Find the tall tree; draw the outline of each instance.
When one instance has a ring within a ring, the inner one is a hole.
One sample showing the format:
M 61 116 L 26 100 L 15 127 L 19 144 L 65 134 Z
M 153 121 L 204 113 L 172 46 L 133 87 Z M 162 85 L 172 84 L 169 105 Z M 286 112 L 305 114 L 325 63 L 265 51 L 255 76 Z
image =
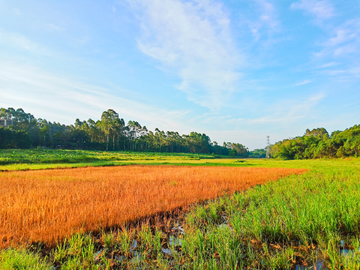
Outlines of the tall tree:
M 146 127 L 143 128 L 137 121 L 129 121 L 127 127 L 126 133 L 131 141 L 133 141 L 133 150 L 137 151 L 136 150 L 136 146 L 138 139 L 145 135 L 147 131 Z
M 104 133 L 105 133 L 106 139 L 106 149 L 108 152 L 109 138 L 112 134 L 114 137 L 113 141 L 115 144 L 115 137 L 114 132 L 115 134 L 119 130 L 121 126 L 124 126 L 124 121 L 119 119 L 119 115 L 112 109 L 108 109 L 108 110 L 103 112 L 101 118 L 101 128 Z

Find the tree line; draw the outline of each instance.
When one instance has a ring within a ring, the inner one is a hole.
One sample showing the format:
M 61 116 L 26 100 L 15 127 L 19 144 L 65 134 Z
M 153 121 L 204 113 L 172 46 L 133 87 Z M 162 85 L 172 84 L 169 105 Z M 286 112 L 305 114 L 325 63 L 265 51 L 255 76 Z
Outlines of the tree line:
M 304 135 L 294 138 L 288 139 L 278 142 L 271 146 L 270 154 L 273 158 L 292 159 L 302 159 L 325 158 L 360 156 L 360 125 L 354 125 L 354 126 L 343 131 L 336 130 L 329 135 L 325 128 L 318 128 L 311 130 L 307 129 Z
M 70 149 L 102 150 L 113 151 L 140 151 L 163 152 L 206 153 L 210 154 L 235 156 L 240 157 L 247 157 L 251 154 L 247 147 L 239 143 L 224 142 L 221 146 L 215 141 L 211 141 L 210 137 L 203 133 L 192 132 L 188 135 L 181 135 L 177 132 L 173 131 L 162 131 L 157 128 L 153 131 L 149 130 L 136 121 L 130 121 L 126 124 L 124 119 L 120 118 L 118 113 L 111 109 L 103 112 L 100 120 L 89 119 L 84 121 L 76 119 L 74 125 L 66 125 L 50 121 L 40 118 L 36 118 L 31 114 L 25 113 L 23 109 L 0 108 L 0 148 L 34 148 L 38 147 Z

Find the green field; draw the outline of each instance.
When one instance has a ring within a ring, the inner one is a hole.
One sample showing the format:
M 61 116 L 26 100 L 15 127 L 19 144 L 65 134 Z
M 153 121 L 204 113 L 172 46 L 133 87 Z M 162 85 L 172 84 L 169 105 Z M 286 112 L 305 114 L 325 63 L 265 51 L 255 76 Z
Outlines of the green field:
M 53 269 L 54 265 L 58 269 L 293 269 L 300 265 L 305 269 L 314 269 L 314 266 L 332 269 L 360 269 L 359 237 L 360 233 L 360 159 L 299 160 L 289 161 L 266 159 L 220 159 L 207 155 L 115 152 L 71 151 L 60 150 L 2 150 L 0 157 L 0 170 L 37 169 L 64 167 L 140 164 L 158 165 L 163 164 L 210 166 L 236 166 L 306 168 L 311 170 L 303 175 L 292 176 L 241 192 L 197 205 L 183 215 L 175 216 L 166 220 L 151 220 L 136 227 L 120 228 L 111 232 L 96 234 L 75 235 L 52 250 L 44 250 L 41 245 L 23 248 L 2 250 L 0 254 L 0 269 Z
M 141 164 L 153 164 L 176 163 L 184 163 L 203 160 L 201 159 L 215 159 L 216 156 L 205 154 L 177 153 L 136 152 L 122 151 L 107 152 L 103 151 L 66 150 L 36 149 L 29 150 L 11 149 L 0 150 L 0 170 L 19 170 L 38 169 L 79 167 L 90 166 L 111 166 L 118 165 Z

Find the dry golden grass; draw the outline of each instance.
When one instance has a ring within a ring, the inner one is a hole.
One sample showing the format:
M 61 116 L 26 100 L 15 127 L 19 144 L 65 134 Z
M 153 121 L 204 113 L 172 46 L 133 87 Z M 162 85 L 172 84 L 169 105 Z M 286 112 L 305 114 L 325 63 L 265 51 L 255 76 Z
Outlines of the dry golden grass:
M 119 167 L 94 167 L 71 169 L 7 172 L 0 173 L 0 247 L 4 248 L 10 245 L 31 242 L 41 242 L 51 245 L 75 232 L 96 230 L 102 227 L 110 227 L 120 225 L 125 222 L 165 211 L 170 211 L 182 206 L 186 206 L 204 200 L 214 198 L 228 192 L 245 189 L 251 186 L 275 180 L 286 175 L 303 173 L 307 170 L 299 169 L 257 168 L 203 167 L 150 166 L 123 166 Z

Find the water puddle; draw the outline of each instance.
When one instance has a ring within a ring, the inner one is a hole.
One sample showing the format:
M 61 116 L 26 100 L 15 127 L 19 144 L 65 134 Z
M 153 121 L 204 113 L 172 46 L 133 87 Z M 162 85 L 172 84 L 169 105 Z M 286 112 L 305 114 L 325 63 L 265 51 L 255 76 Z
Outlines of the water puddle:
M 316 265 L 312 266 L 309 267 L 309 266 L 296 265 L 295 268 L 297 270 L 314 269 L 312 270 L 324 269 L 328 269 L 325 265 L 324 261 L 318 260 L 320 261 L 317 261 Z M 341 240 L 340 242 L 340 246 L 339 251 L 341 256 L 350 256 L 354 251 L 355 250 L 345 248 L 346 245 L 344 240 Z M 359 250 L 360 252 L 360 247 Z
M 140 262 L 145 259 L 143 258 L 145 257 L 141 256 L 142 255 L 138 252 L 137 251 L 133 252 L 133 254 L 134 255 L 132 259 L 129 261 L 132 263 Z
M 125 259 L 125 257 L 124 256 L 116 255 L 115 254 L 114 259 L 120 262 L 124 261 Z
M 324 262 L 319 261 L 315 264 L 317 265 L 312 266 L 308 267 L 310 266 L 305 266 L 297 265 L 295 266 L 295 270 L 316 270 L 323 269 L 324 264 L 322 263 Z
M 178 225 L 180 226 L 176 226 L 172 228 L 172 231 L 176 233 L 183 234 L 184 234 L 184 228 L 183 230 L 182 226 Z
M 345 248 L 345 244 L 344 240 L 341 240 L 340 247 L 340 254 L 345 256 L 352 252 L 354 250 L 350 250 Z
M 136 249 L 138 246 L 138 242 L 139 241 L 135 240 L 131 243 L 130 247 L 130 251 L 132 255 L 132 258 L 128 261 L 128 257 L 121 255 L 116 255 L 115 254 L 114 259 L 121 263 L 126 263 L 126 261 L 131 262 L 129 263 L 135 264 L 140 263 L 146 259 L 146 258 L 139 253 Z M 173 257 L 175 252 L 174 248 L 183 246 L 182 245 L 182 243 L 181 239 L 175 236 L 171 236 L 169 237 L 168 246 L 170 248 L 162 248 L 162 251 L 165 255 Z M 183 234 L 183 230 L 180 226 L 172 229 L 178 231 L 182 234 Z M 103 250 L 102 248 L 100 251 L 99 251 L 95 254 L 95 258 L 98 258 Z
M 168 255 L 172 256 L 173 254 L 173 253 L 170 249 L 166 248 L 162 248 L 162 252 L 166 254 L 167 255 Z
M 136 248 L 137 246 L 137 240 L 134 240 L 131 245 L 130 248 L 130 250 L 132 250 Z
M 228 229 L 233 230 L 232 227 L 231 227 L 226 223 L 225 223 L 218 225 L 218 227 L 219 229 L 224 228 Z
M 179 238 L 172 236 L 170 236 L 169 242 L 169 246 L 173 246 L 175 247 L 182 246 L 182 240 Z
M 94 258 L 95 261 L 98 261 L 100 259 L 101 253 L 102 253 L 104 249 L 100 249 L 99 251 L 95 253 Z

